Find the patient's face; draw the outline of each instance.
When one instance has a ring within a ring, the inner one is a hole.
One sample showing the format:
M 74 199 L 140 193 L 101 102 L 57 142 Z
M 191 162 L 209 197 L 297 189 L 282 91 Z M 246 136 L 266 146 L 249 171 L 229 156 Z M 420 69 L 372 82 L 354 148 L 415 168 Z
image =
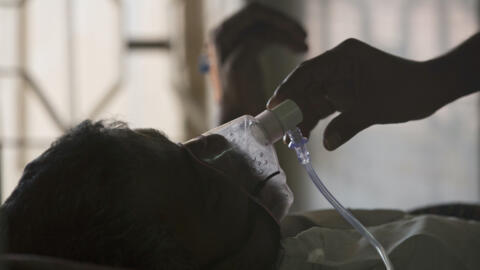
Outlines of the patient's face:
M 163 177 L 152 184 L 151 189 L 158 192 L 156 200 L 157 204 L 158 217 L 175 229 L 176 234 L 180 241 L 186 244 L 201 263 L 218 260 L 231 255 L 239 250 L 249 239 L 257 226 L 263 230 L 276 230 L 276 222 L 267 209 L 256 200 L 254 192 L 258 183 L 263 179 L 256 179 L 238 155 L 232 158 L 239 158 L 238 163 L 239 170 L 232 172 L 220 172 L 202 162 L 202 157 L 229 148 L 228 142 L 222 137 L 218 135 L 213 135 L 192 140 L 182 146 L 172 143 L 153 130 L 136 130 L 138 134 L 157 144 L 159 152 L 168 148 L 177 161 L 171 165 L 171 178 L 165 177 L 165 172 L 159 172 Z M 259 243 L 263 241 L 273 241 L 270 239 L 258 239 Z M 264 233 L 266 238 L 272 233 Z

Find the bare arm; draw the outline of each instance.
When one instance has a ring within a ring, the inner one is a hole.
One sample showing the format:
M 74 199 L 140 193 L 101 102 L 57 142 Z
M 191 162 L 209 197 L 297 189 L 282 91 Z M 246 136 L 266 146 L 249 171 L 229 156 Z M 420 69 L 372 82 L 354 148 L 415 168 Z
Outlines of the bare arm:
M 307 136 L 319 121 L 335 112 L 341 113 L 329 123 L 324 133 L 324 146 L 329 150 L 334 150 L 361 131 L 376 124 L 400 123 L 427 117 L 448 103 L 458 98 L 480 90 L 480 78 L 477 74 L 480 70 L 480 34 L 476 34 L 446 55 L 424 62 L 412 61 L 386 53 L 360 41 L 352 39 L 347 40 L 326 53 L 304 62 L 293 71 L 276 90 L 267 106 L 272 107 L 287 98 L 295 100 L 304 112 L 304 120 L 300 127 Z
M 435 59 L 425 62 L 432 67 L 434 73 L 438 74 L 437 78 L 442 81 L 443 85 L 447 87 L 450 94 L 451 101 L 463 96 L 476 92 L 480 89 L 480 33 L 477 33 L 460 45 L 448 53 Z

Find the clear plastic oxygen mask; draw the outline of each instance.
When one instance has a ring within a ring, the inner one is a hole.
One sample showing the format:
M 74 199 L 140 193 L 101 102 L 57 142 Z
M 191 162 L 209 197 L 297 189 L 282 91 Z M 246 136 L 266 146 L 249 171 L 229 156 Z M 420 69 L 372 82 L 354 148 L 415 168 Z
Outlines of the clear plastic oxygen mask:
M 262 205 L 266 207 L 277 220 L 281 220 L 287 213 L 293 201 L 293 195 L 286 182 L 286 176 L 279 164 L 278 159 L 273 144 L 284 136 L 287 131 L 293 128 L 302 121 L 302 116 L 296 104 L 291 101 L 288 101 L 281 104 L 272 110 L 267 110 L 254 117 L 249 115 L 245 115 L 213 129 L 203 134 L 203 136 L 207 136 L 217 134 L 225 138 L 229 142 L 229 147 L 218 147 L 218 151 L 213 151 L 208 155 L 201 157 L 203 161 L 216 168 L 229 174 L 241 175 L 244 170 L 250 170 L 249 174 L 254 175 L 255 181 L 259 181 L 256 186 L 261 188 L 258 193 L 257 198 Z M 248 166 L 242 166 L 243 161 Z

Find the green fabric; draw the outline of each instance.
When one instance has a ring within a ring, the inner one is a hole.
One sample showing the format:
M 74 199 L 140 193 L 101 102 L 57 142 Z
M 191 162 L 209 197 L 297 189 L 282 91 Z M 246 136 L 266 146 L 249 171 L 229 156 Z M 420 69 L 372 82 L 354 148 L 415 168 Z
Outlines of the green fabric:
M 476 270 L 480 269 L 480 222 L 459 219 L 432 215 L 410 216 L 398 211 L 354 211 L 354 215 L 368 226 L 371 233 L 382 243 L 394 265 L 396 270 L 423 269 L 421 270 L 435 269 Z M 349 227 L 339 216 L 330 211 L 315 212 L 315 220 L 318 225 L 300 233 L 295 237 L 286 238 L 282 240 L 283 252 L 279 266 L 279 270 L 297 270 L 336 269 L 340 270 L 367 269 L 385 269 L 378 255 L 372 246 L 355 231 Z M 322 216 L 326 217 L 323 221 Z

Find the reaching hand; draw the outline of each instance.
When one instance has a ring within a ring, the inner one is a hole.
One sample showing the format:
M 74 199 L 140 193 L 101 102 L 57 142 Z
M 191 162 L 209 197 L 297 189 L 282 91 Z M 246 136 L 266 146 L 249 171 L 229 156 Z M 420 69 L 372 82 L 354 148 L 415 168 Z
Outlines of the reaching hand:
M 304 114 L 304 120 L 300 127 L 307 137 L 318 121 L 336 112 L 341 112 L 328 125 L 324 133 L 324 146 L 329 150 L 335 149 L 347 141 L 359 132 L 372 125 L 377 124 L 398 123 L 423 118 L 428 116 L 453 99 L 446 78 L 437 66 L 430 62 L 417 62 L 404 59 L 383 52 L 355 39 L 348 39 L 333 49 L 300 65 L 281 83 L 268 103 L 267 107 L 271 108 L 285 99 L 292 99 L 299 105 Z
M 259 62 L 259 56 L 263 49 L 274 44 L 283 45 L 295 52 L 303 52 L 308 48 L 305 42 L 306 34 L 302 27 L 296 22 L 282 13 L 255 3 L 249 5 L 225 21 L 212 32 L 209 47 L 209 56 L 211 64 L 212 79 L 216 92 L 215 96 L 220 105 L 220 121 L 225 122 L 243 114 L 255 114 L 262 111 L 267 98 L 264 93 L 263 84 L 263 78 Z

